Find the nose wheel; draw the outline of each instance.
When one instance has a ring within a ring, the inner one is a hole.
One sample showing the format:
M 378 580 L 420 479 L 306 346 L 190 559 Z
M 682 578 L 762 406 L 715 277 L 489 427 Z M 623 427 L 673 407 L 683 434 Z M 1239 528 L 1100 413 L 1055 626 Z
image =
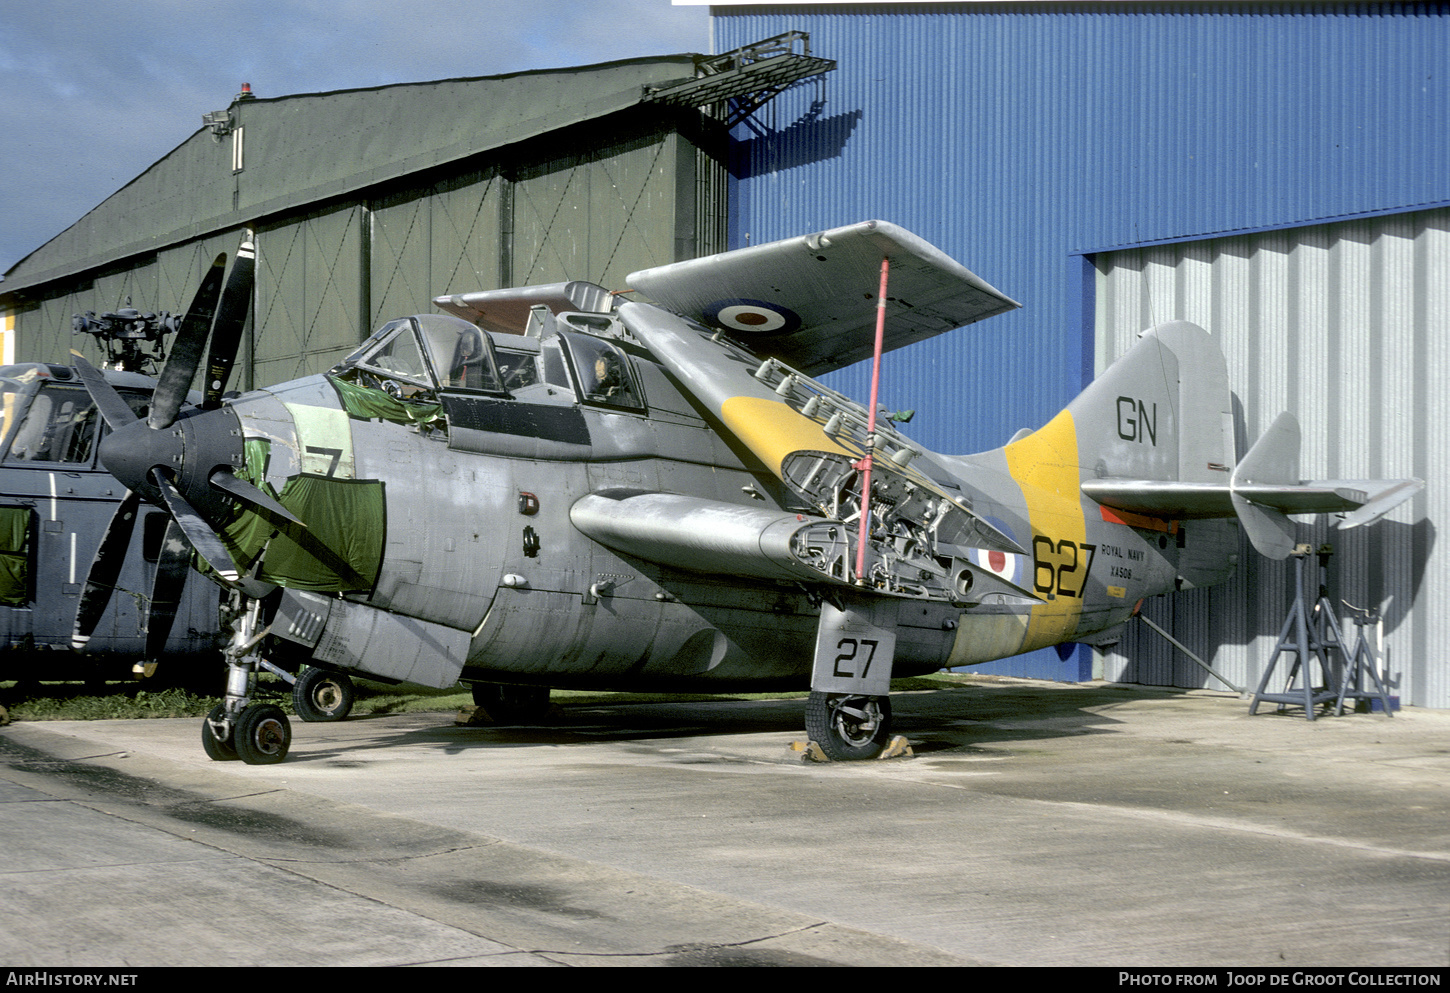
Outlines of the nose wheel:
M 235 761 L 239 758 L 234 744 L 232 724 L 225 719 L 225 706 L 220 704 L 214 707 L 203 722 L 201 733 L 203 748 L 208 757 L 214 761 Z
M 234 621 L 233 634 L 225 653 L 228 667 L 227 688 L 223 703 L 214 708 L 202 725 L 202 743 L 207 756 L 216 761 L 239 759 L 250 765 L 276 764 L 284 760 L 290 748 L 291 736 L 290 721 L 277 705 L 251 703 L 259 658 L 255 651 L 269 630 L 259 630 L 261 602 L 234 592 L 222 611 Z
M 281 762 L 286 756 L 290 747 L 291 737 L 290 723 L 286 715 L 279 707 L 269 704 L 254 704 L 243 710 L 234 730 L 234 745 L 238 756 L 244 763 L 252 765 L 273 764 Z

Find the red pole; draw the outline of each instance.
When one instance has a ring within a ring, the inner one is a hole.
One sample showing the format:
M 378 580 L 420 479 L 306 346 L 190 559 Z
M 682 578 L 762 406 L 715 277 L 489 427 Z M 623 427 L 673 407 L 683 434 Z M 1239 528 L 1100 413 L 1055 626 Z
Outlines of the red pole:
M 855 573 L 857 585 L 865 585 L 865 560 L 867 543 L 869 535 L 871 477 L 874 451 L 881 358 L 883 347 L 886 299 L 888 279 L 889 259 L 883 258 L 881 266 L 880 284 L 878 297 L 868 424 L 865 456 L 861 462 L 862 473 L 861 508 L 858 520 L 858 546 Z

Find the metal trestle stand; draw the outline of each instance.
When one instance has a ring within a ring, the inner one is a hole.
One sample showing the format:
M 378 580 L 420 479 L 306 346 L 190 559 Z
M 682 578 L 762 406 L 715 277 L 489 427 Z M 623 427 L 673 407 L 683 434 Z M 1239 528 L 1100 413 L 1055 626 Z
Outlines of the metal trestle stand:
M 1349 656 L 1325 584 L 1325 574 L 1332 547 L 1324 544 L 1314 553 L 1308 544 L 1300 544 L 1294 550 L 1296 593 L 1294 602 L 1284 623 L 1274 652 L 1261 678 L 1249 710 L 1252 716 L 1261 702 L 1277 703 L 1281 711 L 1285 705 L 1303 706 L 1307 720 L 1314 720 L 1317 705 L 1335 701 L 1341 696 L 1330 657 L 1331 651 L 1338 651 L 1342 661 L 1348 661 Z M 1291 652 L 1295 656 L 1282 693 L 1264 692 L 1281 656 Z M 1319 572 L 1316 599 L 1311 609 L 1305 595 L 1304 569 L 1306 561 L 1312 553 L 1317 555 Z M 1322 684 L 1314 685 L 1310 660 L 1317 661 Z
M 1387 689 L 1390 684 L 1389 674 L 1380 675 L 1381 660 L 1373 645 L 1366 636 L 1366 628 L 1378 628 L 1380 618 L 1375 612 L 1364 612 L 1352 619 L 1358 630 L 1355 649 L 1351 656 L 1336 703 L 1336 714 L 1343 714 L 1345 700 L 1370 700 L 1379 699 L 1387 717 L 1392 715 L 1393 705 Z M 1365 675 L 1373 682 L 1374 690 L 1365 686 Z

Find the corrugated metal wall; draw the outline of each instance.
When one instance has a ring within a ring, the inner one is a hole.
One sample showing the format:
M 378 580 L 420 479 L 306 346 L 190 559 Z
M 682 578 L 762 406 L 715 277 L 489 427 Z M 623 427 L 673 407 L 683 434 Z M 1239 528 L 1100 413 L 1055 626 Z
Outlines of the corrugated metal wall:
M 346 205 L 257 230 L 257 258 L 253 326 L 253 374 L 257 384 L 275 384 L 327 369 L 346 354 L 368 333 L 369 304 L 364 293 L 364 245 L 367 239 L 365 210 L 359 205 Z
M 1276 226 L 1450 201 L 1450 75 L 1442 70 L 1450 42 L 1450 17 L 1421 5 L 1104 4 L 1053 4 L 715 8 L 713 22 L 717 52 L 791 29 L 809 31 L 813 53 L 839 61 L 823 83 L 801 83 L 739 129 L 732 162 L 732 247 L 772 240 L 877 216 L 907 225 L 1025 305 L 1023 309 L 893 360 L 892 387 L 905 378 L 918 438 L 935 449 L 979 449 L 999 445 L 1019 427 L 1043 424 L 1092 374 L 1092 356 L 1082 348 L 1081 291 L 1071 252 L 1228 231 Z M 1016 384 L 1009 397 L 981 393 L 982 382 Z
M 763 242 L 873 217 L 896 221 L 930 239 L 1025 307 L 887 358 L 882 403 L 919 412 L 907 432 L 935 450 L 960 452 L 997 447 L 1019 428 L 1042 425 L 1093 376 L 1093 272 L 1078 252 L 1450 204 L 1450 16 L 1438 5 L 1116 3 L 757 7 L 713 9 L 714 49 L 720 52 L 791 29 L 810 33 L 812 53 L 839 61 L 823 83 L 799 84 L 738 130 L 732 162 L 731 246 Z M 1084 660 L 1039 653 L 1040 664 L 1010 663 L 1013 673 L 1075 678 Z M 832 385 L 858 398 L 868 395 L 867 374 L 859 368 L 833 375 Z M 1269 284 L 1251 305 L 1272 311 L 1279 288 Z M 1291 388 L 1312 392 L 1312 378 Z
M 1304 429 L 1301 471 L 1306 478 L 1421 478 L 1433 482 L 1422 494 L 1372 527 L 1338 533 L 1321 517 L 1299 524 L 1298 542 L 1334 547 L 1326 577 L 1346 636 L 1352 638 L 1351 605 L 1380 612 L 1391 670 L 1401 675 L 1399 694 L 1406 702 L 1450 707 L 1450 668 L 1445 665 L 1445 618 L 1450 616 L 1450 556 L 1436 549 L 1436 521 L 1450 519 L 1450 469 L 1444 425 L 1449 422 L 1450 324 L 1450 210 L 1443 209 L 1252 235 L 1097 254 L 1098 370 L 1131 347 L 1139 332 L 1157 322 L 1186 319 L 1211 330 L 1226 353 L 1231 383 L 1239 397 L 1239 454 L 1285 409 L 1295 413 Z M 1292 564 L 1263 560 L 1241 539 L 1241 567 L 1228 585 L 1151 600 L 1144 611 L 1235 683 L 1254 688 L 1271 656 L 1293 595 Z M 1134 624 L 1123 644 L 1102 657 L 1105 677 L 1157 684 L 1222 687 L 1155 634 Z

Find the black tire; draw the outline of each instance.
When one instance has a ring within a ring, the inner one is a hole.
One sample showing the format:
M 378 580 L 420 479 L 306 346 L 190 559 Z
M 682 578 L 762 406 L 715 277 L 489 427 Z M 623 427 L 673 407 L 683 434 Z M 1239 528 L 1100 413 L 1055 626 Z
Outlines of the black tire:
M 208 757 L 214 761 L 234 761 L 239 757 L 233 743 L 233 736 L 229 735 L 225 740 L 219 740 L 216 736 L 211 725 L 212 721 L 220 720 L 224 713 L 224 706 L 219 704 L 211 710 L 202 726 L 201 733 L 203 748 Z
M 806 728 L 810 739 L 818 744 L 828 758 L 839 762 L 877 758 L 891 737 L 891 709 L 889 696 L 864 696 L 811 692 L 806 709 Z
M 239 758 L 248 765 L 276 764 L 284 760 L 289 750 L 291 737 L 290 723 L 282 709 L 269 703 L 247 706 L 236 723 L 234 734 L 234 747 Z
M 306 722 L 328 722 L 341 721 L 349 715 L 355 699 L 355 689 L 350 679 L 346 674 L 335 673 L 309 666 L 300 673 L 293 687 L 293 704 L 298 717 Z
M 496 724 L 529 724 L 543 722 L 549 711 L 550 688 L 546 687 L 523 686 L 486 683 L 474 683 L 471 688 L 475 705 L 484 709 Z

